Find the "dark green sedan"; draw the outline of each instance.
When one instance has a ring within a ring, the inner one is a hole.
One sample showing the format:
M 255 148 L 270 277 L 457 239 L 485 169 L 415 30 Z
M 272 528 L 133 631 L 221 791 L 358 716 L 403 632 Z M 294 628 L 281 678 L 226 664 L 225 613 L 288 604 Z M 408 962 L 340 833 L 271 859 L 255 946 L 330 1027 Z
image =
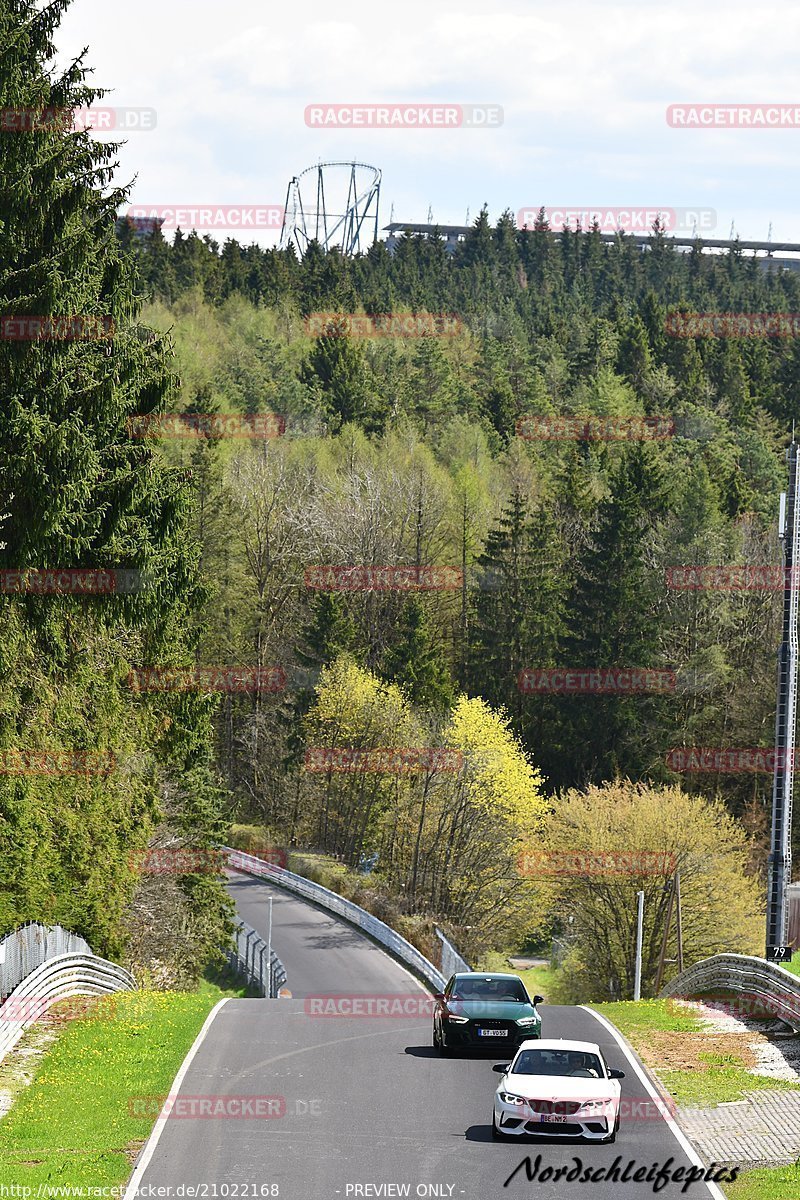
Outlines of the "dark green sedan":
M 523 1041 L 541 1037 L 541 1019 L 536 1007 L 545 998 L 536 994 L 532 1001 L 520 977 L 509 973 L 457 973 L 449 979 L 444 992 L 435 994 L 436 1004 L 433 1017 L 433 1044 L 443 1055 L 455 1049 L 484 1049 L 515 1052 Z

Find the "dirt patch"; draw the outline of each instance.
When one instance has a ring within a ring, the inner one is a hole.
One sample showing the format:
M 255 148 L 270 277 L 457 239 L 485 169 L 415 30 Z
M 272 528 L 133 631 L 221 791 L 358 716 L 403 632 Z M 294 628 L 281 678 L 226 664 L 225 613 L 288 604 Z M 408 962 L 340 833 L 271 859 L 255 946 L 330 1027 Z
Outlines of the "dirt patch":
M 759 1062 L 753 1044 L 759 1038 L 766 1043 L 766 1038 L 756 1034 L 693 1032 L 677 1032 L 665 1030 L 649 1030 L 639 1034 L 637 1047 L 647 1062 L 657 1070 L 689 1070 L 703 1072 L 721 1064 L 742 1067 L 751 1071 Z
M 59 1024 L 47 1013 L 34 1025 L 27 1029 L 20 1041 L 6 1056 L 0 1066 L 0 1121 L 7 1114 L 17 1097 L 34 1079 L 42 1061 L 43 1055 L 58 1036 Z
M 791 1082 L 800 1082 L 800 1037 L 789 1034 L 786 1025 L 773 1019 L 739 1018 L 730 1012 L 730 1001 L 678 1002 L 686 1013 L 700 1018 L 702 1035 L 706 1037 L 721 1034 L 736 1036 L 744 1039 L 756 1057 L 756 1065 L 750 1069 L 755 1076 Z
M 134 1139 L 125 1146 L 123 1151 L 129 1160 L 132 1167 L 136 1160 L 145 1144 L 147 1139 Z

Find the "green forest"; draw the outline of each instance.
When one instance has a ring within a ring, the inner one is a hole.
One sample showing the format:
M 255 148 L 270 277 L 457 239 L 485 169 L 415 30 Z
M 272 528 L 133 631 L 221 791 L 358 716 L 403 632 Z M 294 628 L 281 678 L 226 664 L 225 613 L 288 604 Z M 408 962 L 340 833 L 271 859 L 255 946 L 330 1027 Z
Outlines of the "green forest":
M 633 875 L 611 881 L 539 876 L 520 867 L 526 852 L 662 851 L 680 864 L 688 955 L 760 950 L 771 775 L 763 772 L 675 772 L 674 749 L 770 746 L 782 595 L 773 587 L 674 588 L 674 566 L 780 566 L 776 524 L 800 376 L 796 338 L 672 336 L 671 313 L 800 312 L 800 278 L 741 253 L 681 252 L 657 226 L 648 248 L 592 230 L 551 234 L 543 218 L 530 231 L 483 211 L 451 257 L 441 237 L 403 236 L 391 254 L 381 241 L 355 259 L 312 246 L 305 256 L 178 232 L 172 241 L 124 220 L 127 192 L 112 185 L 113 148 L 85 133 L 43 128 L 32 137 L 0 130 L 0 314 L 80 314 L 114 322 L 111 337 L 90 340 L 0 341 L 0 570 L 75 568 L 141 571 L 148 585 L 128 596 L 0 594 L 0 750 L 113 751 L 119 766 L 109 775 L 0 774 L 0 934 L 30 919 L 60 923 L 85 935 L 98 953 L 171 961 L 173 978 L 193 977 L 220 950 L 230 925 L 230 904 L 212 872 L 162 877 L 140 870 L 146 848 L 183 844 L 209 849 L 229 837 L 231 824 L 254 826 L 275 846 L 329 856 L 362 877 L 410 936 L 439 920 L 468 955 L 566 939 L 573 999 L 591 996 L 612 974 L 617 994 L 630 995 Z M 78 62 L 56 81 L 45 70 L 60 4 L 22 23 L 19 3 L 0 13 L 0 108 L 87 105 L 98 95 Z M 631 671 L 669 681 L 666 687 L 609 694 L 561 694 L 521 682 L 549 669 Z M 132 687 L 136 671 L 264 668 L 270 683 L 226 690 Z M 450 314 L 445 335 L 348 337 L 335 314 Z M 636 429 L 664 418 L 668 436 L 550 440 L 530 435 L 526 418 L 568 416 Z M 663 877 L 650 879 L 645 979 L 652 985 L 663 921 Z M 218 414 L 275 414 L 270 437 L 224 437 L 212 420 Z M 321 586 L 355 568 L 403 568 L 403 584 Z M 200 413 L 190 436 L 143 431 L 134 419 Z M 418 760 L 376 770 L 373 754 L 410 748 Z M 311 335 L 309 317 L 333 313 L 321 335 Z M 148 922 L 159 935 L 139 946 Z

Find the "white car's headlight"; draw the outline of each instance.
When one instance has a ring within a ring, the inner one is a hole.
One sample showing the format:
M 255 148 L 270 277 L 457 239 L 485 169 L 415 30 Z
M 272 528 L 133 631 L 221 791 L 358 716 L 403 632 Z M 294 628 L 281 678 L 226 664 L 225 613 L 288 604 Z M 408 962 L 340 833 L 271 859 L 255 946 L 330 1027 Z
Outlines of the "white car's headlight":
M 524 1105 L 529 1102 L 526 1098 L 505 1092 L 500 1092 L 499 1095 L 502 1102 L 511 1105 Z
M 613 1102 L 609 1099 L 594 1099 L 581 1103 L 581 1111 L 596 1111 L 606 1109 L 612 1106 Z

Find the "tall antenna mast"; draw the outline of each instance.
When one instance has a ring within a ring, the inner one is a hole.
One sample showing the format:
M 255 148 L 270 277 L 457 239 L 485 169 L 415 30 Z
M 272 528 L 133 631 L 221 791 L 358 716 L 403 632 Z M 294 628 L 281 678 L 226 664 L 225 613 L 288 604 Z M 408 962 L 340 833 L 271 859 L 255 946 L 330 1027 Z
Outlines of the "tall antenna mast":
M 784 567 L 783 637 L 778 656 L 776 727 L 772 806 L 771 845 L 768 861 L 766 955 L 773 962 L 788 961 L 792 955 L 785 943 L 787 932 L 787 887 L 791 878 L 791 835 L 797 695 L 798 629 L 798 608 L 800 580 L 800 472 L 798 468 L 798 449 L 793 430 L 792 442 L 788 451 L 789 473 L 788 492 L 781 496 L 778 537 L 783 541 Z

